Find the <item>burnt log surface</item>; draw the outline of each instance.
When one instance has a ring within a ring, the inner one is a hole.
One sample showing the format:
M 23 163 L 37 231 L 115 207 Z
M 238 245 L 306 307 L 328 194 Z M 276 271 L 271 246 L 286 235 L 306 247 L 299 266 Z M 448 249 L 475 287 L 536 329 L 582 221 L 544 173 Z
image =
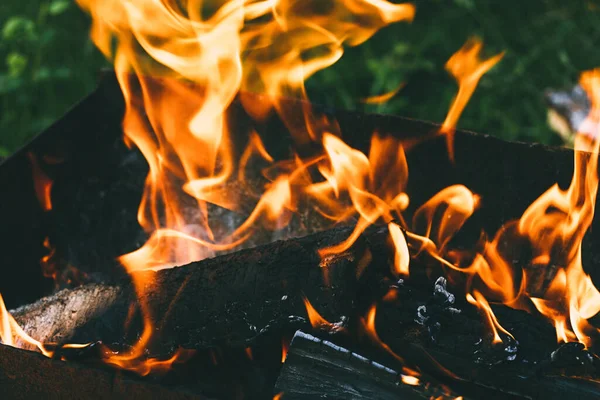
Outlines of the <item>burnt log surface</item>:
M 397 294 L 393 300 L 381 302 L 377 308 L 376 329 L 380 339 L 411 366 L 432 375 L 462 394 L 467 394 L 476 388 L 490 388 L 503 394 L 500 398 L 560 399 L 571 396 L 589 400 L 600 397 L 600 385 L 594 381 L 600 376 L 600 365 L 595 356 L 585 352 L 582 348 L 564 351 L 564 360 L 555 355 L 563 349 L 557 345 L 553 326 L 540 316 L 502 306 L 494 306 L 494 311 L 503 327 L 513 335 L 514 339 L 501 333 L 502 343 L 493 344 L 490 329 L 483 314 L 464 300 L 452 294 L 444 279 L 440 278 L 431 286 L 407 282 L 393 283 L 389 286 Z M 394 368 L 394 360 L 384 358 L 389 366 Z
M 94 368 L 73 363 L 50 359 L 36 353 L 7 346 L 0 345 L 0 390 L 3 398 L 24 400 L 35 399 L 141 399 L 209 400 L 209 398 L 181 390 L 170 389 L 160 385 L 143 381 L 125 376 L 119 371 L 107 369 Z
M 123 270 L 113 261 L 116 257 L 139 247 L 147 236 L 138 226 L 136 216 L 147 168 L 146 163 L 136 150 L 127 150 L 121 141 L 122 97 L 113 73 L 106 73 L 103 77 L 97 90 L 78 104 L 62 118 L 0 166 L 0 183 L 3 188 L 0 237 L 5 246 L 0 259 L 6 273 L 0 284 L 0 290 L 9 308 L 28 303 L 50 293 L 53 286 L 51 281 L 40 274 L 39 259 L 44 255 L 43 240 L 48 236 L 66 262 L 89 274 L 92 280 L 100 281 L 121 276 Z M 573 170 L 573 150 L 520 143 L 510 143 L 488 136 L 462 131 L 456 131 L 455 144 L 456 164 L 449 162 L 443 137 L 432 137 L 439 125 L 393 116 L 338 110 L 315 106 L 316 112 L 335 117 L 339 123 L 344 140 L 356 148 L 366 151 L 373 131 L 388 134 L 413 143 L 408 153 L 409 177 L 407 192 L 411 198 L 411 206 L 407 215 L 440 189 L 451 184 L 464 184 L 482 197 L 482 205 L 464 228 L 467 243 L 483 228 L 491 235 L 507 220 L 518 218 L 528 205 L 556 181 L 563 187 L 567 185 Z M 262 124 L 254 124 L 236 101 L 230 111 L 233 129 L 242 144 L 247 138 L 247 131 L 254 129 L 261 135 L 269 151 L 277 158 L 289 155 L 290 139 L 283 124 L 275 116 Z M 28 157 L 30 152 L 37 156 L 44 170 L 55 182 L 52 189 L 53 211 L 43 213 L 34 195 L 31 166 Z M 583 254 L 585 267 L 595 280 L 600 256 L 593 245 L 598 241 L 588 234 Z M 428 136 L 432 138 L 414 146 L 414 139 Z
M 387 229 L 373 228 L 345 253 L 322 260 L 317 252 L 319 248 L 339 243 L 350 235 L 352 228 L 341 227 L 302 238 L 276 242 L 175 268 L 152 272 L 138 272 L 133 275 L 147 282 L 141 301 L 148 305 L 155 330 L 152 342 L 148 346 L 148 355 L 166 360 L 178 347 L 198 351 L 193 359 L 185 363 L 186 373 L 180 375 L 176 372 L 160 382 L 170 387 L 187 388 L 192 392 L 223 399 L 238 398 L 269 399 L 280 365 L 282 339 L 301 328 L 311 329 L 303 299 L 304 295 L 325 319 L 343 322 L 356 313 L 356 294 L 369 269 L 361 273 L 365 255 L 371 258 L 387 257 Z M 135 343 L 142 329 L 138 300 L 131 281 L 124 280 L 115 285 L 88 284 L 74 289 L 68 289 L 30 305 L 12 311 L 15 318 L 31 336 L 43 342 L 82 343 L 101 341 L 115 351 L 124 350 Z M 251 349 L 255 360 L 249 364 L 245 351 Z M 98 363 L 99 357 L 92 352 L 88 361 Z M 324 272 L 327 276 L 328 285 L 324 283 Z M 217 366 L 205 362 L 212 359 Z
M 338 228 L 302 238 L 279 241 L 175 268 L 156 271 L 135 272 L 136 276 L 142 275 L 146 284 L 141 301 L 148 304 L 153 322 L 158 331 L 151 350 L 161 355 L 168 354 L 177 348 L 200 349 L 216 345 L 243 346 L 251 344 L 254 338 L 272 328 L 277 329 L 287 325 L 297 325 L 297 317 L 307 315 L 302 296 L 306 296 L 315 308 L 329 321 L 339 321 L 355 313 L 355 298 L 360 278 L 359 267 L 366 252 L 373 252 L 385 257 L 387 231 L 383 228 L 373 229 L 347 252 L 322 261 L 317 252 L 319 248 L 339 243 L 350 234 L 352 228 Z M 14 311 L 15 318 L 38 340 L 49 342 L 74 341 L 84 343 L 100 340 L 105 342 L 132 343 L 140 333 L 140 321 L 130 324 L 128 331 L 124 327 L 132 305 L 138 302 L 132 285 L 127 279 L 115 286 L 90 284 L 71 290 L 61 291 L 55 295 Z M 323 274 L 327 274 L 329 283 L 325 283 Z M 55 321 L 50 324 L 39 324 L 43 321 Z
M 11 313 L 20 326 L 32 337 L 44 342 L 65 343 L 71 339 L 74 332 L 78 329 L 104 313 L 124 294 L 121 287 L 96 284 L 88 284 L 72 289 L 65 289 L 49 297 L 43 298 L 34 303 L 12 310 Z M 25 342 L 20 344 L 25 346 Z
M 402 384 L 400 373 L 383 365 L 379 364 L 349 350 L 300 331 L 298 331 L 292 340 L 290 348 L 275 387 L 274 394 L 281 393 L 283 398 L 292 400 L 313 399 L 325 396 L 329 399 L 337 399 L 341 400 L 352 399 L 356 400 L 367 399 L 391 400 L 400 399 L 454 399 L 458 396 L 432 383 L 424 381 L 422 377 L 417 385 Z

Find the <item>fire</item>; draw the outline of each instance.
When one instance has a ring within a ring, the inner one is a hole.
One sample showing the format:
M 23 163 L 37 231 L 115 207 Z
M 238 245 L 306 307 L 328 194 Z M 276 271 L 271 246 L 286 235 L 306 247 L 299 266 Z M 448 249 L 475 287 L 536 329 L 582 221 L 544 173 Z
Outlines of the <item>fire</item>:
M 416 377 L 408 375 L 401 375 L 401 381 L 405 384 L 413 386 L 417 386 L 420 384 L 420 380 Z
M 31 152 L 27 154 L 30 161 L 32 169 L 33 179 L 35 192 L 40 205 L 44 211 L 48 211 L 52 210 L 51 193 L 52 187 L 54 182 L 43 170 L 36 155 Z
M 385 103 L 394 97 L 405 85 L 404 83 L 403 83 L 399 85 L 394 89 L 386 93 L 369 97 L 363 99 L 363 102 L 367 104 L 380 104 Z
M 322 141 L 328 158 L 319 167 L 319 171 L 326 181 L 310 185 L 307 190 L 322 208 L 329 205 L 328 216 L 336 222 L 344 220 L 358 212 L 359 219 L 353 232 L 345 241 L 337 245 L 319 250 L 321 256 L 341 253 L 349 249 L 367 227 L 375 223 L 382 217 L 384 221 L 391 222 L 397 218 L 402 221 L 401 213 L 408 207 L 409 199 L 404 190 L 408 177 L 408 169 L 403 147 L 396 139 L 389 137 L 382 137 L 376 134 L 372 138 L 370 152 L 368 157 L 363 153 L 348 146 L 337 137 L 327 134 Z M 345 208 L 341 200 L 344 195 L 349 201 Z M 393 238 L 402 246 L 400 236 L 396 235 Z M 406 255 L 403 248 L 398 251 L 402 257 Z M 409 261 L 406 258 L 402 258 L 402 266 Z
M 320 207 L 336 221 L 349 217 L 354 209 L 338 205 L 337 197 L 344 191 L 365 222 L 372 223 L 393 204 L 401 207 L 405 200 L 393 202 L 388 193 L 371 194 L 373 173 L 389 172 L 366 168 L 348 187 L 343 180 L 355 173 L 343 161 L 346 156 L 364 161 L 365 157 L 349 149 L 336 136 L 335 123 L 317 117 L 308 110 L 292 110 L 280 100 L 286 96 L 306 98 L 304 81 L 318 71 L 336 62 L 343 53 L 343 47 L 360 45 L 383 27 L 395 22 L 412 20 L 415 9 L 412 4 L 396 4 L 383 0 L 348 0 L 331 2 L 278 0 L 238 0 L 205 2 L 187 1 L 177 3 L 154 0 L 118 1 L 78 0 L 79 5 L 93 15 L 92 38 L 100 50 L 113 61 L 126 103 L 123 125 L 126 143 L 139 149 L 150 165 L 144 193 L 139 209 L 138 221 L 151 237 L 141 248 L 119 259 L 129 272 L 147 269 L 162 269 L 195 261 L 238 247 L 251 237 L 257 225 L 276 230 L 287 224 L 299 196 L 315 197 Z M 245 196 L 234 197 L 226 189 L 228 185 L 246 186 L 244 170 L 254 154 L 265 162 L 274 162 L 256 135 L 251 135 L 247 151 L 237 158 L 225 111 L 238 93 L 247 112 L 258 120 L 274 110 L 279 114 L 299 145 L 311 142 L 322 143 L 327 156 L 310 161 L 297 159 L 293 170 L 269 181 L 244 223 L 237 226 L 216 226 L 209 218 L 210 210 L 216 207 L 238 212 L 248 200 Z M 129 364 L 141 356 L 153 332 L 150 316 L 146 314 L 144 332 L 132 351 L 109 359 L 121 367 L 138 370 Z M 325 179 L 325 185 L 311 183 L 304 169 L 317 164 Z M 133 284 L 141 295 L 147 284 L 136 277 Z M 386 184 L 398 187 L 388 176 Z M 255 101 L 259 93 L 264 94 L 261 101 Z M 142 304 L 142 311 L 147 314 L 148 308 Z M 378 145 L 389 143 L 380 138 Z
M 245 245 L 259 227 L 277 231 L 286 226 L 302 205 L 308 203 L 333 225 L 358 218 L 353 231 L 343 242 L 318 250 L 322 259 L 348 251 L 368 226 L 381 223 L 388 228 L 394 253 L 392 273 L 397 276 L 410 276 L 410 258 L 425 252 L 441 263 L 447 274 L 465 276 L 465 299 L 480 309 L 497 343 L 510 334 L 495 317 L 491 304 L 498 303 L 521 309 L 535 308 L 554 323 L 559 341 L 577 340 L 589 346 L 598 330 L 587 321 L 600 311 L 600 295 L 581 263 L 581 242 L 592 222 L 598 185 L 597 158 L 600 136 L 580 135 L 577 139 L 573 179 L 567 191 L 554 185 L 527 209 L 520 219 L 504 226 L 491 241 L 482 238 L 477 249 L 460 253 L 451 250 L 451 240 L 480 206 L 480 198 L 463 185 L 448 186 L 416 210 L 411 222 L 403 218 L 411 199 L 405 191 L 409 173 L 403 143 L 392 137 L 373 132 L 368 155 L 343 141 L 336 121 L 315 114 L 308 106 L 290 106 L 285 97 L 307 98 L 304 82 L 317 72 L 335 63 L 343 54 L 344 46 L 357 46 L 391 23 L 413 20 L 415 6 L 379 0 L 231 0 L 227 1 L 77 0 L 93 17 L 91 36 L 100 50 L 113 61 L 126 104 L 123 126 L 125 143 L 140 150 L 150 167 L 137 219 L 149 236 L 144 246 L 119 258 L 128 272 L 163 269 L 185 264 Z M 470 39 L 445 65 L 460 87 L 439 132 L 447 136 L 449 157 L 454 161 L 453 132 L 481 77 L 502 59 L 503 53 L 481 61 L 482 41 Z M 243 132 L 234 137 L 226 111 L 237 96 L 248 115 L 259 121 L 276 112 L 293 137 L 297 152 L 289 160 L 275 161 L 256 132 Z M 138 341 L 129 351 L 116 352 L 104 346 L 104 362 L 142 375 L 163 371 L 193 354 L 181 348 L 166 361 L 146 357 L 156 329 L 148 304 L 140 303 L 145 325 Z M 519 271 L 506 256 L 504 247 L 526 238 L 534 251 L 532 259 L 544 274 L 552 265 L 558 269 L 549 287 L 535 287 L 539 279 L 529 271 Z M 581 83 L 592 99 L 593 108 L 586 126 L 598 128 L 600 117 L 600 71 L 583 73 Z M 51 355 L 42 344 L 27 336 L 1 305 L 2 342 L 13 345 L 16 337 Z M 37 171 L 37 160 L 32 156 L 37 195 L 44 210 L 50 210 L 52 181 Z M 364 334 L 392 355 L 401 360 L 379 337 L 375 329 L 376 306 L 372 306 L 363 320 Z M 303 298 L 312 327 L 333 326 Z M 131 274 L 139 297 L 154 287 L 145 274 Z M 241 223 L 210 219 L 213 210 L 226 210 L 240 217 Z M 251 184 L 248 171 L 256 169 L 254 163 L 262 167 L 264 182 L 258 188 Z M 366 100 L 372 104 L 389 100 L 400 88 Z M 408 374 L 400 379 L 407 384 L 419 384 L 418 377 Z M 317 149 L 309 157 L 299 150 L 309 148 Z M 370 263 L 370 254 L 359 268 L 360 273 Z M 282 363 L 288 349 L 282 342 Z
M 23 344 L 35 347 L 43 354 L 48 357 L 52 357 L 53 351 L 47 349 L 44 345 L 27 334 L 18 324 L 6 309 L 2 296 L 0 294 L 0 339 L 3 344 L 14 347 L 23 347 Z
M 103 361 L 108 364 L 113 366 L 131 371 L 143 376 L 151 374 L 158 374 L 165 373 L 171 369 L 173 364 L 185 362 L 196 353 L 193 351 L 179 348 L 171 357 L 165 360 L 161 360 L 156 358 L 144 358 L 143 354 L 139 354 L 135 349 L 127 353 L 114 353 L 109 349 L 105 347 L 103 354 Z
M 480 78 L 503 58 L 503 52 L 483 61 L 478 58 L 483 45 L 481 41 L 475 38 L 467 41 L 463 47 L 450 58 L 446 64 L 446 69 L 457 81 L 459 85 L 458 93 L 454 99 L 440 130 L 440 133 L 445 134 L 447 138 L 449 156 L 451 160 L 454 160 L 453 142 L 453 133 L 459 118 L 475 90 Z
M 548 269 L 553 265 L 559 268 L 543 298 L 534 299 L 534 304 L 539 311 L 554 322 L 559 340 L 570 341 L 576 338 L 587 346 L 591 345 L 593 337 L 600 333 L 587 320 L 600 312 L 600 293 L 593 284 L 590 277 L 584 272 L 581 257 L 581 245 L 585 234 L 591 225 L 593 219 L 598 186 L 598 154 L 600 146 L 600 69 L 582 73 L 580 83 L 587 93 L 592 105 L 590 113 L 584 124 L 589 128 L 593 127 L 595 134 L 591 136 L 584 132 L 577 135 L 575 142 L 575 157 L 573 178 L 569 187 L 564 191 L 556 184 L 539 197 L 525 212 L 518 225 L 519 233 L 528 238 L 531 244 L 535 258 L 542 260 Z
M 312 305 L 308 299 L 304 296 L 302 296 L 303 302 L 304 302 L 308 317 L 311 324 L 314 328 L 329 329 L 340 329 L 336 325 L 328 321 L 319 314 Z
M 409 275 L 409 264 L 410 256 L 408 246 L 405 238 L 400 228 L 396 223 L 391 222 L 387 225 L 395 248 L 396 249 L 394 261 L 394 272 L 398 275 Z
M 238 92 L 242 92 L 241 99 L 248 112 L 255 117 L 264 116 L 271 110 L 277 111 L 299 143 L 320 139 L 325 133 L 327 143 L 332 141 L 309 111 L 301 113 L 302 127 L 291 123 L 298 115 L 280 102 L 281 97 L 292 95 L 305 98 L 304 81 L 316 72 L 336 62 L 342 55 L 344 45 L 355 46 L 365 41 L 385 25 L 402 20 L 410 21 L 414 15 L 414 6 L 407 4 L 393 4 L 383 0 L 350 0 L 330 2 L 325 8 L 320 1 L 248 0 L 217 2 L 184 2 L 179 8 L 172 3 L 154 0 L 115 1 L 77 0 L 93 17 L 92 38 L 105 55 L 113 60 L 126 101 L 126 113 L 123 125 L 127 142 L 137 147 L 147 159 L 150 167 L 145 194 L 139 209 L 139 223 L 151 234 L 151 238 L 135 256 L 124 256 L 121 260 L 128 270 L 134 270 L 186 264 L 212 255 L 217 251 L 236 247 L 249 238 L 256 223 L 279 229 L 288 222 L 283 214 L 294 209 L 289 177 L 281 176 L 269 185 L 247 221 L 225 237 L 215 237 L 216 228 L 208 222 L 209 208 L 213 205 L 232 210 L 239 209 L 239 201 L 223 191 L 223 186 L 234 180 L 239 165 L 233 154 L 232 143 L 225 112 Z M 174 76 L 185 80 L 165 80 L 158 84 L 149 75 Z M 269 161 L 270 157 L 253 139 L 251 144 Z M 264 93 L 263 101 L 258 103 L 250 93 Z M 117 42 L 116 52 L 111 51 L 113 37 Z M 179 235 L 164 234 L 165 230 Z
M 380 339 L 378 334 L 376 330 L 375 322 L 376 316 L 376 306 L 374 303 L 369 309 L 365 318 L 362 319 L 362 323 L 364 332 L 371 341 L 379 346 L 399 361 L 403 363 L 403 359 L 399 356 L 386 344 Z
M 287 354 L 289 347 L 289 341 L 284 338 L 283 338 L 281 342 L 281 362 L 282 364 L 285 362 L 287 355 Z

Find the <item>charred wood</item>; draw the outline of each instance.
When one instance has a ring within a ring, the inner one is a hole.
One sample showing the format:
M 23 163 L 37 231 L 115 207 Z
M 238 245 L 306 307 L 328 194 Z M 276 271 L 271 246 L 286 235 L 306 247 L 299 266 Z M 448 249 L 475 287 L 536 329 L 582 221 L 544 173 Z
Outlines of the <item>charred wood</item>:
M 176 268 L 134 273 L 146 282 L 141 301 L 148 305 L 153 323 L 157 330 L 156 340 L 150 347 L 151 351 L 163 355 L 177 348 L 198 349 L 219 345 L 230 346 L 245 346 L 252 343 L 253 339 L 271 329 L 298 328 L 298 317 L 307 316 L 302 296 L 306 296 L 315 308 L 329 321 L 339 321 L 355 313 L 355 298 L 365 261 L 372 254 L 386 255 L 387 230 L 377 228 L 358 241 L 350 250 L 322 261 L 317 252 L 319 248 L 339 243 L 350 234 L 351 228 L 338 228 L 302 238 L 276 242 Z M 14 317 L 38 340 L 49 342 L 74 341 L 84 343 L 101 340 L 107 343 L 133 343 L 140 333 L 141 325 L 139 316 L 131 318 L 131 308 L 139 304 L 131 283 L 125 280 L 115 286 L 87 285 L 71 290 L 65 290 L 32 305 L 15 310 Z M 128 329 L 123 326 L 129 320 Z
M 454 399 L 458 396 L 448 389 L 422 380 L 409 381 L 414 384 L 403 383 L 401 373 L 330 342 L 322 340 L 298 330 L 293 339 L 290 348 L 275 387 L 275 393 L 282 393 L 284 399 L 314 399 L 325 395 L 329 399 L 353 399 L 357 400 L 366 399 L 394 400 L 399 399 Z
M 408 363 L 436 377 L 456 390 L 460 387 L 471 390 L 473 385 L 500 391 L 506 396 L 535 399 L 540 398 L 557 399 L 573 396 L 584 399 L 591 399 L 600 397 L 600 386 L 595 381 L 600 375 L 597 359 L 574 344 L 561 347 L 557 345 L 553 326 L 539 316 L 501 306 L 494 306 L 494 312 L 502 325 L 514 338 L 501 333 L 503 343 L 493 344 L 489 327 L 484 316 L 476 308 L 452 294 L 452 290 L 441 277 L 430 292 L 420 286 L 404 282 L 392 284 L 392 290 L 396 293 L 394 300 L 381 303 L 377 309 L 376 329 L 381 340 Z M 574 378 L 564 377 L 565 372 Z
M 3 398 L 18 399 L 64 399 L 68 398 L 119 399 L 157 399 L 190 400 L 206 400 L 210 398 L 180 390 L 174 389 L 124 376 L 121 372 L 104 368 L 95 368 L 71 362 L 65 362 L 46 358 L 39 354 L 7 346 L 0 345 L 0 388 Z

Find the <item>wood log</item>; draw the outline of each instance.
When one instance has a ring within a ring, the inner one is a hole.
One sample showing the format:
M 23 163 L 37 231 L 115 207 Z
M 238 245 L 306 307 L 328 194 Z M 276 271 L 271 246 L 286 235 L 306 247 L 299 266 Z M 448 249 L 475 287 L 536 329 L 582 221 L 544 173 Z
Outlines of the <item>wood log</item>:
M 88 284 L 71 289 L 65 289 L 49 297 L 43 298 L 34 303 L 16 309 L 10 312 L 22 328 L 32 337 L 43 342 L 67 343 L 75 331 L 92 320 L 101 316 L 121 298 L 125 295 L 122 287 L 97 284 Z M 20 341 L 20 345 L 31 348 Z
M 141 399 L 206 400 L 210 398 L 186 391 L 169 388 L 123 375 L 120 371 L 96 368 L 75 363 L 49 359 L 39 354 L 28 351 L 7 346 L 0 345 L 0 390 L 3 398 L 19 400 L 40 399 L 100 399 L 104 400 L 121 399 Z
M 147 283 L 141 299 L 149 308 L 154 325 L 159 331 L 150 347 L 151 352 L 164 355 L 179 347 L 199 349 L 217 345 L 230 346 L 248 346 L 255 338 L 271 328 L 283 330 L 292 326 L 294 332 L 298 327 L 298 316 L 307 316 L 302 294 L 306 296 L 315 308 L 328 320 L 335 321 L 354 314 L 355 300 L 364 255 L 368 252 L 386 257 L 386 228 L 376 228 L 355 243 L 349 251 L 322 262 L 317 252 L 319 248 L 339 243 L 350 235 L 351 228 L 339 228 L 302 238 L 276 242 L 176 268 L 152 272 L 138 272 Z M 139 316 L 132 318 L 130 308 L 138 302 L 130 281 L 122 281 L 117 286 L 87 285 L 71 290 L 61 291 L 55 295 L 14 311 L 14 318 L 36 339 L 46 342 L 93 342 L 99 340 L 106 342 L 133 343 L 140 333 L 141 323 Z M 328 277 L 329 285 L 324 282 L 324 272 Z M 129 320 L 128 329 L 123 326 Z
M 597 361 L 582 362 L 588 358 L 593 359 L 582 351 L 570 354 L 571 362 L 576 365 L 567 372 L 560 364 L 569 364 L 553 360 L 557 346 L 553 326 L 539 316 L 501 306 L 493 306 L 494 311 L 501 325 L 513 335 L 514 339 L 502 334 L 503 344 L 493 345 L 490 330 L 483 315 L 474 307 L 457 297 L 452 298 L 444 285 L 429 292 L 421 287 L 405 283 L 393 286 L 396 293 L 395 300 L 380 303 L 377 308 L 375 328 L 380 339 L 409 364 L 437 378 L 462 393 L 459 388 L 470 390 L 475 386 L 495 389 L 502 392 L 505 397 L 558 399 L 568 397 L 591 399 L 600 397 L 600 385 L 596 382 L 600 374 Z M 394 368 L 393 358 L 389 365 Z
M 276 384 L 274 394 L 281 393 L 283 398 L 292 400 L 313 399 L 325 396 L 329 399 L 351 399 L 358 400 L 377 399 L 384 400 L 407 399 L 454 399 L 458 396 L 445 388 L 426 381 L 421 377 L 413 384 L 402 383 L 402 376 L 399 372 L 364 357 L 349 350 L 301 331 L 297 331 L 292 341 L 284 364 Z

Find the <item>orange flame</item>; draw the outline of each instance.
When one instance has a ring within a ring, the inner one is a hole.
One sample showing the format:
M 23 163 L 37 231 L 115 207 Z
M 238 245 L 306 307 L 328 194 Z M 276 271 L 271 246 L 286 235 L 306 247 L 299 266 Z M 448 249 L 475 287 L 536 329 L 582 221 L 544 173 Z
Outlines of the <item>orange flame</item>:
M 253 360 L 253 354 L 252 349 L 251 347 L 247 347 L 245 350 L 245 352 L 249 360 Z
M 44 211 L 48 211 L 52 210 L 51 192 L 54 181 L 43 171 L 37 157 L 34 153 L 30 152 L 27 155 L 31 163 L 33 178 L 35 192 L 40 205 Z
M 394 272 L 398 275 L 409 275 L 409 266 L 410 256 L 407 243 L 403 233 L 398 225 L 392 222 L 387 225 L 389 230 L 396 252 L 395 250 L 394 266 L 395 270 Z
M 281 363 L 283 364 L 285 361 L 287 356 L 289 345 L 289 341 L 285 340 L 285 337 L 281 342 Z
M 7 310 L 1 295 L 0 296 L 0 338 L 3 344 L 14 347 L 24 347 L 28 345 L 35 347 L 43 354 L 47 357 L 52 357 L 53 351 L 49 350 L 40 342 L 34 339 L 25 332 Z
M 306 164 L 296 159 L 296 169 L 271 180 L 245 222 L 236 227 L 215 225 L 226 221 L 210 221 L 210 209 L 222 208 L 238 212 L 247 198 L 230 194 L 226 189 L 227 185 L 248 186 L 244 180 L 246 165 L 255 155 L 267 162 L 274 162 L 255 135 L 251 137 L 247 151 L 237 161 L 225 111 L 241 90 L 240 100 L 248 113 L 259 120 L 275 109 L 299 144 L 323 140 L 331 158 L 336 156 L 332 148 L 339 147 L 331 132 L 336 132 L 335 122 L 317 118 L 307 109 L 292 109 L 281 99 L 286 96 L 306 97 L 304 81 L 318 71 L 336 62 L 343 55 L 343 45 L 356 46 L 367 40 L 381 28 L 392 23 L 414 18 L 414 5 L 396 4 L 383 0 L 347 0 L 332 2 L 326 7 L 319 1 L 266 0 L 194 1 L 170 2 L 155 0 L 118 1 L 78 0 L 79 5 L 93 15 L 91 37 L 100 50 L 113 61 L 126 103 L 123 127 L 126 142 L 140 150 L 150 165 L 144 195 L 139 207 L 138 221 L 151 237 L 141 248 L 119 259 L 128 271 L 168 268 L 211 256 L 216 252 L 238 247 L 251 237 L 257 225 L 276 230 L 286 225 L 296 207 L 298 183 L 307 181 Z M 125 358 L 128 362 L 141 355 L 153 331 L 150 318 L 146 314 L 144 331 L 138 344 Z M 322 198 L 324 207 L 337 220 L 349 214 L 349 208 L 331 206 L 331 190 Z M 351 192 L 367 214 L 372 214 L 371 195 L 363 189 Z M 133 281 L 139 294 L 143 293 L 145 282 Z M 302 193 L 316 194 L 318 187 L 314 188 Z M 337 181 L 334 192 L 344 189 Z M 148 78 L 153 75 L 175 79 Z M 143 313 L 150 311 L 143 304 Z
M 374 304 L 368 310 L 366 318 L 362 319 L 363 330 L 372 342 L 376 344 L 382 348 L 392 356 L 399 361 L 403 363 L 403 359 L 399 356 L 385 343 L 380 339 L 377 333 L 375 325 L 376 311 L 376 305 Z
M 341 221 L 356 213 L 360 216 L 353 233 L 343 243 L 319 250 L 319 254 L 323 257 L 347 251 L 367 227 L 373 224 L 382 217 L 388 223 L 396 216 L 401 219 L 400 213 L 408 207 L 408 195 L 403 192 L 409 175 L 404 152 L 401 145 L 395 138 L 373 135 L 369 156 L 348 146 L 340 139 L 332 135 L 324 134 L 323 142 L 327 155 L 327 160 L 319 166 L 320 173 L 325 177 L 326 181 L 309 186 L 307 190 L 322 208 L 329 204 L 328 216 L 335 221 Z M 349 200 L 350 205 L 343 207 L 340 199 L 345 195 Z M 405 257 L 402 262 L 408 262 Z
M 488 59 L 483 61 L 479 59 L 479 54 L 483 45 L 481 41 L 475 38 L 468 41 L 446 62 L 446 68 L 451 75 L 456 79 L 459 85 L 458 93 L 454 99 L 441 128 L 440 133 L 445 134 L 447 139 L 449 158 L 454 161 L 453 138 L 453 133 L 459 118 L 475 90 L 479 81 L 482 76 L 503 58 L 504 52 L 498 54 Z
M 305 296 L 301 296 L 305 305 L 308 317 L 311 324 L 314 328 L 330 328 L 335 325 L 331 323 L 324 318 L 317 312 L 309 301 Z
M 354 230 L 344 242 L 318 251 L 322 258 L 348 251 L 366 228 L 382 220 L 388 227 L 395 251 L 393 273 L 403 276 L 409 274 L 410 249 L 431 254 L 450 272 L 467 274 L 466 298 L 484 312 L 497 342 L 500 332 L 507 334 L 493 314 L 490 303 L 497 302 L 525 309 L 522 299 L 529 295 L 540 312 L 555 322 L 558 338 L 589 343 L 594 329 L 586 320 L 600 311 L 600 295 L 581 266 L 581 241 L 592 220 L 598 183 L 597 170 L 598 137 L 577 137 L 576 146 L 593 154 L 577 153 L 572 185 L 564 192 L 556 185 L 538 199 L 515 224 L 505 226 L 490 243 L 482 239 L 482 250 L 464 258 L 449 249 L 451 240 L 477 208 L 480 199 L 463 186 L 455 185 L 441 191 L 415 212 L 412 233 L 402 217 L 410 201 L 405 191 L 408 172 L 404 150 L 398 140 L 374 134 L 368 156 L 343 142 L 336 122 L 314 114 L 308 106 L 291 105 L 284 97 L 307 98 L 304 82 L 318 71 L 335 63 L 343 55 L 343 47 L 360 45 L 387 24 L 414 18 L 415 6 L 379 0 L 340 0 L 324 4 L 319 0 L 234 0 L 217 2 L 142 0 L 77 0 L 93 16 L 92 39 L 106 56 L 113 59 L 126 104 L 123 128 L 128 145 L 137 147 L 149 163 L 149 172 L 138 214 L 139 223 L 150 235 L 143 247 L 119 258 L 128 272 L 166 268 L 195 261 L 241 246 L 261 226 L 274 230 L 284 227 L 304 196 L 332 224 L 359 216 Z M 258 120 L 276 111 L 299 147 L 308 144 L 322 146 L 322 153 L 307 160 L 298 157 L 276 164 L 257 135 L 251 131 L 246 149 L 238 158 L 226 111 L 237 95 L 248 114 Z M 481 77 L 503 57 L 503 53 L 480 61 L 481 42 L 475 39 L 466 43 L 445 65 L 460 87 L 440 131 L 447 138 L 449 158 L 454 161 L 453 132 Z M 563 272 L 557 273 L 549 290 L 539 298 L 531 295 L 532 276 L 515 271 L 500 244 L 524 237 L 531 240 L 536 264 L 554 262 Z M 107 362 L 142 374 L 176 361 L 181 352 L 165 362 L 143 358 L 155 329 L 148 305 L 141 304 L 145 330 L 130 352 L 107 355 Z M 212 209 L 225 209 L 241 214 L 248 201 L 247 195 L 229 193 L 228 185 L 250 188 L 245 172 L 254 158 L 270 166 L 263 172 L 268 181 L 262 193 L 249 190 L 256 203 L 244 222 L 235 226 L 209 219 Z M 598 71 L 582 75 L 582 83 L 594 101 L 588 124 L 597 128 L 599 117 Z M 375 305 L 363 323 L 369 337 L 393 354 L 375 333 Z M 312 326 L 331 325 L 304 299 Z M 133 280 L 139 296 L 150 287 L 138 273 Z M 317 170 L 322 180 L 312 180 L 312 169 Z M 384 101 L 390 93 L 370 100 Z
M 380 95 L 371 96 L 364 99 L 362 101 L 367 104 L 380 104 L 385 103 L 395 96 L 405 85 L 406 84 L 402 83 L 401 84 L 391 91 L 388 92 Z
M 582 73 L 580 82 L 591 101 L 591 111 L 584 125 L 593 128 L 594 136 L 583 133 L 578 134 L 575 141 L 575 160 L 573 178 L 567 190 L 562 190 L 556 184 L 543 194 L 525 211 L 518 225 L 519 232 L 529 239 L 536 259 L 544 261 L 548 269 L 553 265 L 560 267 L 542 299 L 534 299 L 534 304 L 539 311 L 554 322 L 559 340 L 567 342 L 575 338 L 587 346 L 591 345 L 592 338 L 600 332 L 586 320 L 600 312 L 600 293 L 593 284 L 590 277 L 582 270 L 581 243 L 593 220 L 598 186 L 598 154 L 600 147 L 600 69 Z

